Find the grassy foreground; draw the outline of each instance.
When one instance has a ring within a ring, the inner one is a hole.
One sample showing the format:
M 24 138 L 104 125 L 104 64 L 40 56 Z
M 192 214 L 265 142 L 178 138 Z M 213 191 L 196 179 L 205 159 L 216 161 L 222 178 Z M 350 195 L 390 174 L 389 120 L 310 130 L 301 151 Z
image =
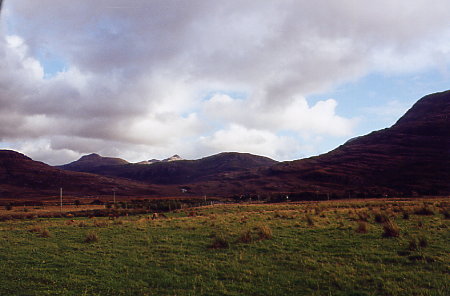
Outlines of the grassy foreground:
M 114 220 L 99 218 L 25 220 L 0 222 L 0 295 L 450 295 L 450 227 L 448 199 L 422 201 L 374 201 L 233 205 L 219 205 L 166 214 L 168 218 L 153 220 L 148 216 L 125 217 Z

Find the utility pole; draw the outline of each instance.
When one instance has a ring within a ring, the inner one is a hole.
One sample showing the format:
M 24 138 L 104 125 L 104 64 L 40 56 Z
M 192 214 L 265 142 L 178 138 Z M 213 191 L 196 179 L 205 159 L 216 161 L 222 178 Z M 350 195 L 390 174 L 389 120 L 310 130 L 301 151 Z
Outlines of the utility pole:
M 60 212 L 64 211 L 63 210 L 63 190 L 61 186 L 60 191 Z

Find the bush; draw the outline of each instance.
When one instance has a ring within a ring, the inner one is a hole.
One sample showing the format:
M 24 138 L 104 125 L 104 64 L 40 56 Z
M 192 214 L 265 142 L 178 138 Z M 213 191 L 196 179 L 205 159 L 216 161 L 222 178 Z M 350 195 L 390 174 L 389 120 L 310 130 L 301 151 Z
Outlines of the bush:
M 408 212 L 404 211 L 403 214 L 403 219 L 407 220 L 408 219 L 410 218 L 410 214 Z
M 400 230 L 398 226 L 395 222 L 389 220 L 383 224 L 383 229 L 384 231 L 382 235 L 384 237 L 398 237 L 400 234 Z
M 84 242 L 89 243 L 93 243 L 98 242 L 99 238 L 97 234 L 98 233 L 92 232 L 91 232 L 87 234 L 85 238 Z

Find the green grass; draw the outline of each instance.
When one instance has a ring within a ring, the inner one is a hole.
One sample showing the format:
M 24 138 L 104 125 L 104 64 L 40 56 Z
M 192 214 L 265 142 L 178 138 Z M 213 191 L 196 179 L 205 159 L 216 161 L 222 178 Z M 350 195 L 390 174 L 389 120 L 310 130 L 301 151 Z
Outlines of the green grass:
M 121 224 L 105 219 L 78 219 L 71 223 L 69 219 L 55 219 L 24 221 L 0 222 L 0 295 L 450 295 L 450 220 L 438 213 L 439 203 L 429 206 L 434 208 L 435 215 L 417 215 L 412 213 L 421 203 L 410 201 L 402 202 L 402 210 L 411 210 L 410 219 L 403 219 L 403 213 L 396 210 L 396 203 L 362 201 L 349 203 L 326 202 L 320 203 L 261 205 L 225 205 L 195 209 L 197 216 L 188 218 L 190 210 L 167 214 L 170 219 L 150 220 L 145 216 L 120 218 Z M 399 226 L 400 237 L 383 238 L 383 225 L 376 223 L 373 217 L 381 211 Z M 367 211 L 367 233 L 356 233 L 360 211 Z M 213 242 L 219 236 L 228 242 L 229 248 L 210 248 Z M 426 236 L 427 246 L 410 248 L 411 241 Z M 272 234 L 262 239 L 259 235 L 262 228 L 268 228 Z M 47 229 L 52 236 L 44 238 L 36 229 Z M 87 235 L 94 233 L 98 241 L 86 242 Z M 315 221 L 311 226 L 306 218 L 307 214 Z M 252 239 L 242 239 L 243 233 Z

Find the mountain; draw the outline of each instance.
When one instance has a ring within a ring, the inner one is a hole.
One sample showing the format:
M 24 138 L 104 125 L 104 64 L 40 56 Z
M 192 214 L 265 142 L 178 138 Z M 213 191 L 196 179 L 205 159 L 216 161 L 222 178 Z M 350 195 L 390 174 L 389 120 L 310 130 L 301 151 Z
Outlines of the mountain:
M 59 195 L 60 188 L 63 188 L 64 194 L 77 197 L 111 195 L 112 190 L 116 190 L 118 194 L 131 196 L 156 194 L 159 189 L 154 186 L 126 180 L 117 179 L 85 173 L 73 172 L 61 170 L 50 166 L 41 162 L 34 161 L 30 158 L 20 153 L 9 150 L 0 150 L 0 198 L 9 198 L 14 199 L 47 197 Z
M 145 161 L 138 162 L 137 164 L 142 164 L 147 165 L 160 162 L 171 162 L 173 161 L 186 160 L 182 158 L 178 155 L 176 154 L 168 158 L 162 160 L 154 159 L 149 160 Z
M 269 158 L 246 153 L 226 152 L 196 160 L 183 160 L 177 155 L 163 161 L 155 162 L 150 165 L 146 164 L 132 164 L 84 167 L 83 171 L 107 176 L 118 177 L 154 184 L 186 184 L 208 180 L 222 173 L 242 171 L 253 168 L 275 165 L 277 162 Z M 75 170 L 69 165 L 61 166 L 61 168 L 69 170 Z
M 120 158 L 104 157 L 94 153 L 87 155 L 83 156 L 78 160 L 65 165 L 59 166 L 57 167 L 66 170 L 82 172 L 89 172 L 93 168 L 105 166 L 113 166 L 129 164 L 127 163 L 129 162 Z
M 219 191 L 223 194 L 263 193 L 286 192 L 293 194 L 322 196 L 361 197 L 384 195 L 427 195 L 450 194 L 450 90 L 423 97 L 402 117 L 391 127 L 353 139 L 334 150 L 322 155 L 305 159 L 276 164 L 268 168 L 261 168 L 235 174 L 221 175 L 214 180 L 196 185 L 192 190 L 211 193 Z

